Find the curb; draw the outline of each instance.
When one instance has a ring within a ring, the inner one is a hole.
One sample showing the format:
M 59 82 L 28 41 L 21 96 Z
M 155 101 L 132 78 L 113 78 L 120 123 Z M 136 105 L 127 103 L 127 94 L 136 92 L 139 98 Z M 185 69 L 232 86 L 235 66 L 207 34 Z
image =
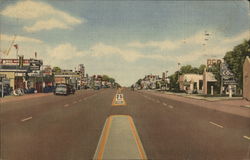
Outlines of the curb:
M 236 97 L 221 99 L 210 99 L 202 97 L 197 97 L 188 95 L 184 95 L 168 92 L 153 91 L 149 91 L 151 92 L 163 94 L 172 95 L 183 97 L 188 98 L 199 100 L 204 100 L 210 102 L 220 101 L 229 100 L 241 100 L 244 98 L 242 97 Z

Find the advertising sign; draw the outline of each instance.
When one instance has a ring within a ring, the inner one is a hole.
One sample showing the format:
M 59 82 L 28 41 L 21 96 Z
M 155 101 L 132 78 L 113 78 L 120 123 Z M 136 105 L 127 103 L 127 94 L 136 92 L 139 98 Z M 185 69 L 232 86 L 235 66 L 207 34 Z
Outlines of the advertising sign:
M 229 69 L 228 65 L 224 62 L 225 63 L 221 63 L 220 71 L 220 75 L 222 76 L 223 83 L 227 85 L 236 85 L 237 83 L 234 75 L 230 69 Z

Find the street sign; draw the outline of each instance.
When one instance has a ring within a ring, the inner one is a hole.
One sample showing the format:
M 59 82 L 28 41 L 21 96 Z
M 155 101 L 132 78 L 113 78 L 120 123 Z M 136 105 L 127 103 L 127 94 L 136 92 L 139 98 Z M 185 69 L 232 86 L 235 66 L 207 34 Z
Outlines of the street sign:
M 114 98 L 112 104 L 114 106 L 119 106 L 126 105 L 126 103 L 124 99 L 123 94 L 119 93 L 117 93 Z

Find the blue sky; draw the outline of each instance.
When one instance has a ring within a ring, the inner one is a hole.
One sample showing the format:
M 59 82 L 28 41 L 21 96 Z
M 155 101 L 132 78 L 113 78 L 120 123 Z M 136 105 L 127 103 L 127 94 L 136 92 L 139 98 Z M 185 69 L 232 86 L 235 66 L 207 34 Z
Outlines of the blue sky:
M 108 74 L 117 79 L 117 81 L 123 85 L 130 85 L 140 78 L 147 74 L 160 74 L 167 70 L 171 73 L 177 70 L 177 63 L 180 61 L 181 65 L 190 64 L 196 66 L 206 62 L 206 58 L 222 58 L 226 51 L 230 50 L 245 39 L 249 39 L 250 35 L 249 26 L 250 26 L 249 3 L 246 1 L 75 1 L 65 1 L 61 0 L 53 1 L 10 1 L 1 1 L 0 11 L 1 50 L 6 50 L 15 33 L 17 35 L 16 42 L 19 46 L 19 53 L 24 55 L 27 58 L 34 57 L 34 52 L 38 52 L 38 57 L 44 60 L 44 63 L 63 68 L 73 69 L 80 63 L 85 64 L 87 73 L 91 74 Z M 15 57 L 15 51 L 13 47 L 8 56 L 1 55 L 6 58 L 11 58 Z M 205 42 L 205 32 L 211 33 Z

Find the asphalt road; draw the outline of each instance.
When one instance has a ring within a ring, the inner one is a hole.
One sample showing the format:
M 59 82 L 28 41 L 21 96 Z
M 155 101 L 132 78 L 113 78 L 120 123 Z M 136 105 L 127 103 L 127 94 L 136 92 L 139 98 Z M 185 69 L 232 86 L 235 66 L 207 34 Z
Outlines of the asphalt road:
M 116 92 L 114 89 L 104 89 L 99 91 L 87 90 L 78 91 L 75 95 L 65 96 L 54 96 L 54 95 L 15 102 L 9 102 L 1 104 L 1 160 L 88 160 L 94 157 L 105 122 L 109 116 L 116 115 L 127 115 L 131 117 L 137 130 L 140 139 L 148 159 L 175 160 L 246 160 L 250 159 L 250 119 L 199 107 L 182 102 L 170 99 L 151 95 L 144 93 L 134 92 L 127 89 L 123 90 L 124 98 L 127 104 L 126 106 L 112 106 L 111 104 Z

